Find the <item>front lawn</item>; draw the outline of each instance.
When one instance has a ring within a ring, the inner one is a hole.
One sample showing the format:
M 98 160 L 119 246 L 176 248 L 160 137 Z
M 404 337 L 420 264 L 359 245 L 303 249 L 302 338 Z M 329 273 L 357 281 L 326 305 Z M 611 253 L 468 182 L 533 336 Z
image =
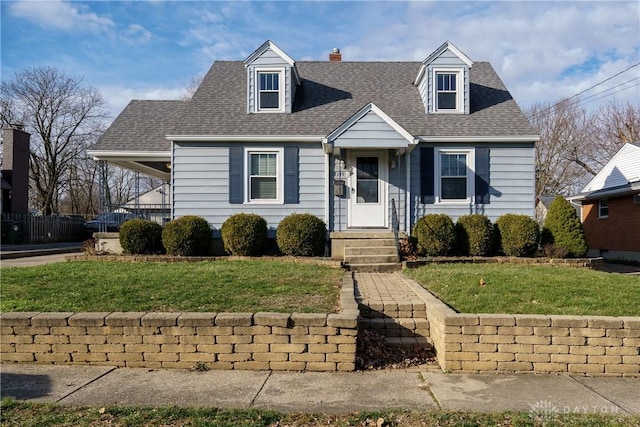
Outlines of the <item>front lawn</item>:
M 152 408 L 115 406 L 101 407 L 75 407 L 63 405 L 21 402 L 6 398 L 1 401 L 1 415 L 0 420 L 3 426 L 22 426 L 27 425 L 50 426 L 54 425 L 99 427 L 104 426 L 167 426 L 204 426 L 229 427 L 233 426 L 272 427 L 280 426 L 301 427 L 354 426 L 389 426 L 406 427 L 421 426 L 428 427 L 451 426 L 501 426 L 505 427 L 551 425 L 559 427 L 566 426 L 602 427 L 611 426 L 631 426 L 638 425 L 640 417 L 634 416 L 590 414 L 576 413 L 552 415 L 552 419 L 544 423 L 539 420 L 534 420 L 528 412 L 506 412 L 484 413 L 440 410 L 424 411 L 397 410 L 389 411 L 364 412 L 340 415 L 296 413 L 283 413 L 269 410 L 253 409 L 187 408 L 169 406 Z
M 339 291 L 343 273 L 341 269 L 317 265 L 275 260 L 218 260 L 193 263 L 140 263 L 89 261 L 59 263 L 33 267 L 2 268 L 0 310 L 4 312 L 15 311 L 61 311 L 76 312 L 99 311 L 155 311 L 228 312 L 335 312 L 339 304 Z
M 549 314 L 563 315 L 640 316 L 640 277 L 594 271 L 585 269 L 554 266 L 495 264 L 430 264 L 419 268 L 406 270 L 407 274 L 458 312 L 469 313 Z M 480 286 L 481 279 L 487 284 Z

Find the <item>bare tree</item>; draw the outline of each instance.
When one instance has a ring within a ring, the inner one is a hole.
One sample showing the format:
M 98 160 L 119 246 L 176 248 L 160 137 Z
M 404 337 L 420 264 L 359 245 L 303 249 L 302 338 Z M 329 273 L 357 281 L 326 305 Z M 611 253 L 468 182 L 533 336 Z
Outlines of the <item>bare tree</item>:
M 541 136 L 536 148 L 536 194 L 568 194 L 574 192 L 584 175 L 584 167 L 589 167 L 584 158 L 588 143 L 589 124 L 586 111 L 566 101 L 555 104 L 547 105 L 536 104 L 527 112 L 532 124 Z
M 640 107 L 613 101 L 603 105 L 598 109 L 589 112 L 574 101 L 563 100 L 557 103 L 544 105 L 536 104 L 528 110 L 527 115 L 540 136 L 536 152 L 536 194 L 562 194 L 567 195 L 578 192 L 608 161 L 619 149 L 626 142 L 640 141 Z
M 187 101 L 191 99 L 195 93 L 202 82 L 205 76 L 204 74 L 198 74 L 200 75 L 193 76 L 188 83 L 185 89 L 185 93 L 179 98 L 180 100 Z
M 107 116 L 106 105 L 101 95 L 95 88 L 85 85 L 82 78 L 69 76 L 54 68 L 45 66 L 26 69 L 16 73 L 11 80 L 2 83 L 1 108 L 0 118 L 4 126 L 10 123 L 21 123 L 32 134 L 31 145 L 31 180 L 34 205 L 45 214 L 57 212 L 73 165 L 82 160 L 82 154 L 86 148 L 94 142 L 104 129 Z

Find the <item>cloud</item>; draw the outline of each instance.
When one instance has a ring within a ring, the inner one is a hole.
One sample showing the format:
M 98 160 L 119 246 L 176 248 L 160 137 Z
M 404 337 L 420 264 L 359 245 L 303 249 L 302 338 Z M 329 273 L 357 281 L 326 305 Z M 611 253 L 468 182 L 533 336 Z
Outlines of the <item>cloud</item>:
M 33 1 L 22 1 L 12 2 L 9 9 L 11 14 L 15 17 L 21 18 L 34 23 L 46 29 L 52 29 L 65 31 L 98 33 L 111 29 L 116 24 L 109 18 L 100 16 L 90 11 L 86 6 L 77 3 L 73 4 L 67 1 L 57 0 L 31 2 Z
M 123 37 L 126 42 L 131 44 L 135 44 L 147 42 L 152 38 L 152 34 L 146 29 L 142 26 L 138 24 L 131 24 L 123 33 Z
M 104 85 L 97 87 L 107 104 L 111 117 L 115 118 L 125 107 L 132 99 L 155 100 L 167 100 L 178 99 L 186 93 L 186 87 L 175 87 L 171 88 L 163 87 L 142 87 L 138 88 L 114 85 Z

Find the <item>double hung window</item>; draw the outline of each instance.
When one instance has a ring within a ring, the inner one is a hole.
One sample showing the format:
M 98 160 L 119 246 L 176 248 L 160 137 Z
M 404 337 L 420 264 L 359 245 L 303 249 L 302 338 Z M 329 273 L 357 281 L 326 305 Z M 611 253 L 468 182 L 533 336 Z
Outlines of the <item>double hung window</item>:
M 437 73 L 437 110 L 457 110 L 457 73 Z
M 278 182 L 278 152 L 249 152 L 249 201 L 274 201 L 279 199 Z
M 262 111 L 269 110 L 281 110 L 281 95 L 280 72 L 257 72 L 258 88 L 258 110 Z
M 468 187 L 467 166 L 467 153 L 440 153 L 440 198 L 443 200 L 454 200 L 467 199 L 468 195 L 467 191 Z
M 598 218 L 607 218 L 609 213 L 608 200 L 606 199 L 600 199 L 598 202 Z

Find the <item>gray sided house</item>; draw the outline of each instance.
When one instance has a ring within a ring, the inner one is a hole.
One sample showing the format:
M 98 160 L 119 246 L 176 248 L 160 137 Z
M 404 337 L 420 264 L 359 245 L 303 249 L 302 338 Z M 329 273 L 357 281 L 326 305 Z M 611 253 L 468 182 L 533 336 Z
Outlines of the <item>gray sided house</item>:
M 131 101 L 89 153 L 97 160 L 106 161 L 169 180 L 171 187 L 172 218 L 194 214 L 207 218 L 217 237 L 222 223 L 232 214 L 243 212 L 261 214 L 274 231 L 281 219 L 292 213 L 312 213 L 325 221 L 331 234 L 333 258 L 344 259 L 344 239 L 388 234 L 394 227 L 408 235 L 419 218 L 430 213 L 447 213 L 455 221 L 459 216 L 472 213 L 484 213 L 493 221 L 507 212 L 534 216 L 535 184 L 534 143 L 539 139 L 489 62 L 474 62 L 448 41 L 421 62 L 342 62 L 339 53 L 333 52 L 330 61 L 295 61 L 269 40 L 243 61 L 215 61 L 190 101 Z

